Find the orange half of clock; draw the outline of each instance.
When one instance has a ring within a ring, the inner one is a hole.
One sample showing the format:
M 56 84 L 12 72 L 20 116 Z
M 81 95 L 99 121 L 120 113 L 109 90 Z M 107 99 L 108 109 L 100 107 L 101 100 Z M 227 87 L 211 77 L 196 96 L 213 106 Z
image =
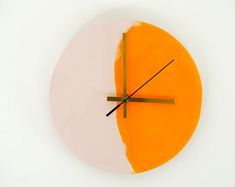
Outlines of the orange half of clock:
M 159 28 L 150 24 L 139 22 L 128 29 L 126 33 L 126 78 L 127 94 L 130 94 L 169 62 L 174 59 L 173 63 L 136 93 L 133 97 L 156 98 L 175 98 L 176 104 L 159 103 L 133 102 L 127 102 L 127 118 L 123 118 L 123 107 L 117 110 L 116 115 L 116 119 L 121 137 L 126 147 L 126 155 L 135 173 L 136 172 L 142 172 L 156 167 L 164 163 L 173 157 L 183 148 L 190 138 L 195 129 L 199 119 L 202 96 L 202 87 L 199 74 L 192 58 L 183 46 L 174 38 L 171 35 Z M 122 40 L 118 47 L 115 63 L 115 72 L 116 96 L 123 97 L 123 77 L 122 48 Z

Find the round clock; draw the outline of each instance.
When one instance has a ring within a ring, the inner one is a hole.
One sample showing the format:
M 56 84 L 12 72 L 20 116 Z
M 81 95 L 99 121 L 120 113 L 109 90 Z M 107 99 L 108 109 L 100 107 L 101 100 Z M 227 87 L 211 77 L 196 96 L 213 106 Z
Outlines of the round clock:
M 62 139 L 77 157 L 95 167 L 107 171 L 118 173 L 137 173 L 146 171 L 162 165 L 178 154 L 190 139 L 197 125 L 200 114 L 202 95 L 202 87 L 199 74 L 193 59 L 184 47 L 172 36 L 161 28 L 141 20 L 130 20 L 119 18 L 104 18 L 91 21 L 81 29 L 68 45 L 59 59 L 51 81 L 50 98 L 51 111 L 54 123 Z

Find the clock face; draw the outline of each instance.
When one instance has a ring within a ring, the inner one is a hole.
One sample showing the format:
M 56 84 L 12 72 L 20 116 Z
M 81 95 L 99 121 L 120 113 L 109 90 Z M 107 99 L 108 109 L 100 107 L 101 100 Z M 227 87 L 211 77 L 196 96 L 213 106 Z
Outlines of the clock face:
M 61 56 L 56 67 L 51 81 L 50 100 L 53 121 L 62 139 L 77 157 L 97 168 L 116 173 L 135 173 L 147 171 L 163 164 L 178 154 L 190 139 L 197 125 L 200 114 L 202 95 L 202 88 L 199 74 L 192 58 L 183 46 L 170 34 L 156 26 L 142 21 L 106 18 L 92 21 L 81 29 L 68 45 Z

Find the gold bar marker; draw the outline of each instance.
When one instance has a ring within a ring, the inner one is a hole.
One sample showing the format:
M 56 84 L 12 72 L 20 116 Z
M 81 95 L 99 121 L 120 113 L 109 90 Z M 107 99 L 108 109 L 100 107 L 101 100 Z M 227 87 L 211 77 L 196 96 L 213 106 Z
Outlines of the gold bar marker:
M 174 104 L 176 103 L 176 99 L 170 98 L 129 98 L 127 102 L 141 102 L 156 103 L 161 103 Z M 120 97 L 108 96 L 107 99 L 107 101 L 121 101 L 124 99 Z
M 122 52 L 123 56 L 122 54 L 123 59 L 122 57 L 123 65 L 123 97 L 124 101 L 123 106 L 124 107 L 123 110 L 123 117 L 126 118 L 127 116 L 127 103 L 125 99 L 127 98 L 126 83 L 126 33 L 124 33 L 122 34 L 123 46 Z

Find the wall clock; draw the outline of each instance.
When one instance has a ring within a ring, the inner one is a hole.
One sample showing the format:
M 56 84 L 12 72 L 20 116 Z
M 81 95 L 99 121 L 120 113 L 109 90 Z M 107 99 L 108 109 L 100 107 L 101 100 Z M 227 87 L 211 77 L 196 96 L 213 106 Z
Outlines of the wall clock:
M 184 47 L 171 35 L 157 26 L 143 21 L 119 18 L 107 18 L 92 20 L 82 28 L 66 47 L 55 68 L 51 82 L 50 97 L 51 110 L 53 121 L 62 139 L 77 157 L 96 168 L 115 173 L 139 173 L 155 168 L 167 162 L 179 153 L 189 140 L 197 125 L 200 115 L 202 95 L 202 88 L 199 74 L 193 59 Z

